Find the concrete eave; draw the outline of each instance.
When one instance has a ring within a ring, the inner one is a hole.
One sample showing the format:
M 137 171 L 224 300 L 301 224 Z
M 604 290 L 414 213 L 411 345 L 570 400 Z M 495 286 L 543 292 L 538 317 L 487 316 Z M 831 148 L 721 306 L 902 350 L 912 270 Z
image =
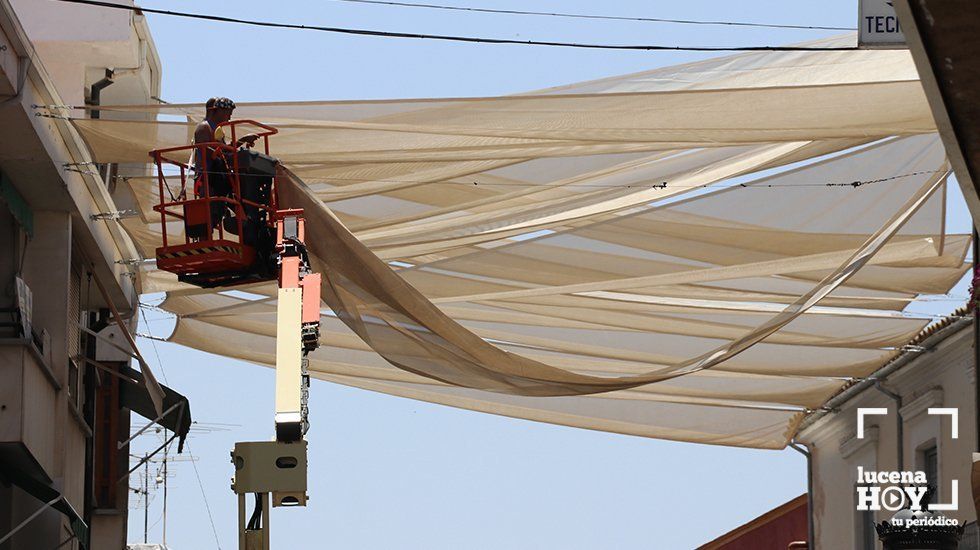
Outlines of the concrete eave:
M 918 359 L 922 354 L 912 351 L 905 351 L 865 378 L 850 383 L 826 401 L 821 409 L 812 412 L 797 426 L 795 439 L 812 440 L 812 431 L 820 424 L 822 419 L 836 412 L 850 401 L 872 387 L 876 381 L 886 381 L 888 377 L 900 371 Z M 948 339 L 972 326 L 973 318 L 959 315 L 966 311 L 961 309 L 942 321 L 925 329 L 909 343 L 922 348 L 927 351 L 931 351 Z
M 976 34 L 980 24 L 980 4 L 973 0 L 895 0 L 893 4 L 901 25 L 953 169 L 960 184 L 975 223 L 980 219 L 980 141 L 980 43 Z

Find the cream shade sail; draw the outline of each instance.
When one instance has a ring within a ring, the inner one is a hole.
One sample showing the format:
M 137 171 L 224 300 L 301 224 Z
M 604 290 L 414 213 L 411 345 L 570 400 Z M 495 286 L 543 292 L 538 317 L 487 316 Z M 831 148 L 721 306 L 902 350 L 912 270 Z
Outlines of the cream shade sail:
M 970 236 L 945 234 L 945 156 L 907 51 L 752 53 L 501 98 L 243 104 L 235 114 L 278 126 L 272 153 L 284 160 L 281 194 L 285 205 L 305 208 L 313 263 L 325 275 L 322 344 L 309 364 L 314 377 L 346 385 L 484 412 L 584 428 L 684 441 L 763 448 L 783 448 L 808 410 L 817 408 L 852 378 L 866 376 L 888 361 L 931 320 L 902 312 L 919 294 L 947 292 L 963 275 Z M 275 363 L 275 286 L 264 283 L 221 292 L 185 286 L 169 274 L 144 267 L 139 276 L 144 292 L 167 291 L 163 307 L 178 317 L 172 342 L 264 365 Z M 199 112 L 199 106 L 103 106 L 103 119 L 74 121 L 100 162 L 145 163 L 149 149 L 187 143 L 190 124 L 180 121 L 140 122 L 110 119 L 111 113 L 138 110 L 178 116 Z M 150 178 L 126 178 L 139 217 L 121 221 L 146 258 L 161 241 Z

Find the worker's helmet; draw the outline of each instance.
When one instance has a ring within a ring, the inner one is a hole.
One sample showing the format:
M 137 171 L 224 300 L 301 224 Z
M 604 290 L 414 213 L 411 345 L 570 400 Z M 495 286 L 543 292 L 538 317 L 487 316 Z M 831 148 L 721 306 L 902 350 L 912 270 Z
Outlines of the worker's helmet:
M 236 105 L 232 100 L 226 97 L 211 97 L 206 103 L 206 110 L 219 109 L 235 109 Z

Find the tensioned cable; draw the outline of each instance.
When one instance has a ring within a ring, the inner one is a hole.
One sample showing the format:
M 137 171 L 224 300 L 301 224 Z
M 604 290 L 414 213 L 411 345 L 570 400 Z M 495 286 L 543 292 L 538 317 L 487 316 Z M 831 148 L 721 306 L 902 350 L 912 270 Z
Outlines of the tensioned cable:
M 689 185 L 677 185 L 664 182 L 653 184 L 628 184 L 610 185 L 577 183 L 561 184 L 543 184 L 512 182 L 496 182 L 433 181 L 429 182 L 412 180 L 332 177 L 328 176 L 318 177 L 305 181 L 313 184 L 328 183 L 332 181 L 345 181 L 357 183 L 397 183 L 413 184 L 418 186 L 431 185 L 478 186 L 490 187 L 495 186 L 534 188 L 543 189 L 581 187 L 615 189 L 718 189 L 737 188 L 756 189 L 808 187 L 855 188 L 867 185 L 887 182 L 909 177 L 939 173 L 946 171 L 941 169 L 912 172 L 879 178 L 845 182 L 769 184 L 761 183 L 712 183 Z M 146 176 L 117 176 L 124 181 L 139 180 L 157 180 L 156 174 Z M 178 173 L 164 174 L 165 178 L 180 178 Z M 227 174 L 220 171 L 202 171 L 198 173 L 219 174 Z M 329 191 L 343 191 L 345 187 L 341 186 Z
M 192 459 L 192 463 L 202 495 L 216 544 L 219 550 L 221 548 L 209 503 L 199 474 L 196 465 Z M 152 348 L 156 356 L 157 362 L 163 375 L 165 382 L 168 380 L 154 338 L 150 338 Z M 148 332 L 150 330 L 149 323 L 144 311 L 144 304 L 139 303 L 139 311 L 141 315 Z M 189 442 L 186 442 L 189 454 L 191 452 Z M 159 520 L 153 524 L 159 523 Z
M 191 461 L 200 490 L 202 495 L 212 531 L 218 550 L 221 550 L 220 540 L 219 539 L 211 510 L 199 472 L 196 466 L 196 460 L 191 460 Z M 190 448 L 189 441 L 186 441 L 188 452 L 192 452 Z
M 411 38 L 473 43 L 527 45 L 593 49 L 655 51 L 747 52 L 754 51 L 851 51 L 858 50 L 857 46 L 825 47 L 793 46 L 741 46 L 737 47 L 709 46 L 624 45 L 587 43 L 552 41 L 524 40 L 400 32 L 295 24 L 243 19 L 222 16 L 120 5 L 98 0 L 54 0 L 62 2 L 123 10 L 139 13 L 149 13 L 187 18 L 272 28 L 307 30 L 353 35 L 393 38 Z
M 714 21 L 628 16 L 618 16 L 591 14 L 577 14 L 561 12 L 543 12 L 456 6 L 377 0 L 332 0 L 330 1 L 417 8 L 513 15 L 547 16 L 567 18 L 647 22 L 698 25 L 733 26 L 786 29 L 853 31 L 857 28 L 849 27 L 820 26 L 785 24 L 774 24 L 747 22 L 721 21 Z
M 158 351 L 155 338 L 149 338 L 151 343 L 152 348 L 156 357 L 158 365 L 163 376 L 165 383 L 169 384 L 163 363 Z M 145 313 L 143 304 L 141 302 L 138 309 L 148 333 L 152 337 L 152 332 L 150 332 L 149 321 Z

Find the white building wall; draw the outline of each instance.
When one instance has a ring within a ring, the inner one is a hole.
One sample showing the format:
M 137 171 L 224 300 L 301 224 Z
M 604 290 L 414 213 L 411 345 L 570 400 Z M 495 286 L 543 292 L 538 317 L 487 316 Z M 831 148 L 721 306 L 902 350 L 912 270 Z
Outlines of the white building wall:
M 926 351 L 913 352 L 914 358 L 881 381 L 885 388 L 901 396 L 903 432 L 902 453 L 904 470 L 923 469 L 923 449 L 935 445 L 938 451 L 939 492 L 937 502 L 951 502 L 951 482 L 958 479 L 958 510 L 943 513 L 964 523 L 976 523 L 970 482 L 973 452 L 976 448 L 976 408 L 974 400 L 974 366 L 972 325 L 960 322 L 952 325 L 925 340 Z M 897 431 L 899 411 L 894 400 L 870 386 L 801 431 L 797 439 L 809 447 L 812 454 L 815 548 L 821 550 L 865 549 L 862 543 L 862 515 L 855 510 L 857 466 L 875 471 L 899 469 Z M 858 407 L 888 408 L 888 416 L 866 416 L 865 439 L 856 439 Z M 952 439 L 952 423 L 950 417 L 927 414 L 930 407 L 958 408 L 958 439 Z M 978 548 L 974 524 L 968 529 L 961 548 Z M 895 512 L 883 510 L 874 514 L 874 521 L 879 522 L 889 519 Z
M 0 432 L 0 442 L 10 448 L 25 449 L 76 511 L 84 513 L 91 500 L 86 492 L 86 447 L 92 431 L 79 408 L 78 394 L 70 391 L 73 346 L 69 343 L 79 334 L 72 326 L 80 305 L 69 284 L 73 270 L 98 272 L 111 298 L 124 313 L 134 309 L 138 296 L 124 260 L 136 257 L 136 248 L 116 223 L 93 220 L 94 214 L 119 210 L 117 198 L 125 198 L 126 191 L 113 193 L 113 186 L 91 170 L 65 171 L 63 163 L 76 162 L 85 167 L 92 157 L 65 120 L 36 117 L 33 105 L 83 105 L 93 83 L 104 76 L 106 67 L 116 69 L 115 83 L 103 92 L 103 103 L 146 103 L 159 94 L 160 66 L 144 17 L 125 12 L 38 0 L 0 0 L 0 157 L 0 170 L 13 184 L 34 215 L 35 234 L 24 255 L 21 235 L 12 229 L 0 237 L 0 277 L 12 278 L 11 266 L 23 265 L 23 279 L 34 290 L 33 327 L 50 337 L 42 359 L 21 351 L 35 348 L 17 339 L 0 337 L 0 380 L 11 381 L 13 372 L 24 372 L 21 388 L 35 399 L 17 402 L 7 386 L 0 384 L 0 398 L 6 406 L 0 413 L 0 428 L 16 426 L 18 433 Z M 60 513 L 49 509 L 33 520 L 2 548 L 56 548 L 65 538 L 66 520 Z M 0 533 L 5 533 L 39 509 L 41 503 L 20 489 L 0 483 Z M 124 500 L 117 516 L 94 514 L 87 519 L 92 527 L 92 548 L 112 550 L 124 548 L 126 516 Z M 102 302 L 89 286 L 84 294 L 87 303 Z M 78 541 L 69 541 L 60 547 L 65 550 L 78 548 Z M 47 389 L 50 399 L 40 400 L 38 388 Z M 73 110 L 71 116 L 87 116 L 85 111 Z M 0 219 L 13 228 L 6 212 Z M 8 358 L 17 356 L 30 359 L 16 362 Z
M 104 77 L 106 68 L 116 69 L 116 82 L 103 91 L 103 104 L 149 104 L 160 92 L 160 62 L 144 17 L 129 11 L 35 0 L 9 0 L 57 88 L 62 100 L 68 105 L 85 105 L 87 87 Z M 114 0 L 116 4 L 133 6 L 133 0 Z M 85 116 L 80 111 L 73 116 Z

